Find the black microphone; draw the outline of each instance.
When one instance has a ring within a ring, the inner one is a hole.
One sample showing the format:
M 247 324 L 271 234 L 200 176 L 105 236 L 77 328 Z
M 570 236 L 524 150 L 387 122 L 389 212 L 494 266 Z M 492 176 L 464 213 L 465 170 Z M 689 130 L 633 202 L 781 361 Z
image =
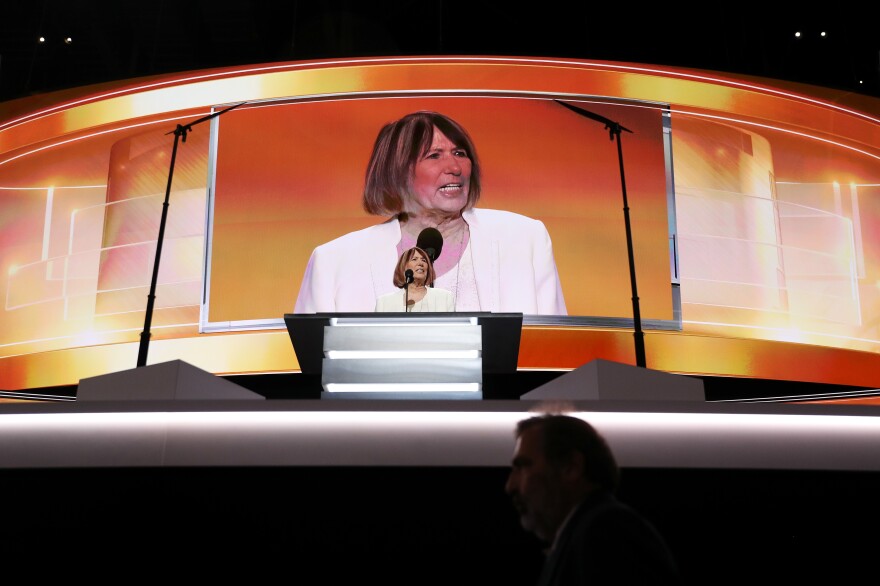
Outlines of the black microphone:
M 443 239 L 441 233 L 435 228 L 430 227 L 422 230 L 418 237 L 416 246 L 420 248 L 426 252 L 433 263 L 439 256 L 441 252 L 443 244 Z
M 406 269 L 405 274 L 405 285 L 407 285 L 413 282 L 414 278 L 414 274 L 412 269 Z

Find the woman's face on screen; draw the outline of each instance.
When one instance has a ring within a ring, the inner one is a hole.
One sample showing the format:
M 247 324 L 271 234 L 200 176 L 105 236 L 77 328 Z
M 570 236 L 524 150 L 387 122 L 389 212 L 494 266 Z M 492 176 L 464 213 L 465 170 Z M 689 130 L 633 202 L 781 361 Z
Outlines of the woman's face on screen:
M 450 141 L 440 130 L 435 127 L 431 147 L 416 162 L 411 183 L 411 191 L 407 212 L 415 215 L 426 214 L 457 214 L 467 205 L 472 164 L 467 152 Z
M 424 282 L 427 277 L 427 270 L 428 266 L 427 261 L 419 252 L 413 252 L 412 257 L 406 262 L 406 268 L 413 270 L 414 278 L 416 282 Z

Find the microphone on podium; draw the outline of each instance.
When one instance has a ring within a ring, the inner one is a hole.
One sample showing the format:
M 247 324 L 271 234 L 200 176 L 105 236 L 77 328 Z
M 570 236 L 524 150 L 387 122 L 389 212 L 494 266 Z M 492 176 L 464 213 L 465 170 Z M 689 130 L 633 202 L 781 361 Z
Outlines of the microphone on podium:
M 439 256 L 441 252 L 443 244 L 443 238 L 439 231 L 435 228 L 428 227 L 421 231 L 417 239 L 416 245 L 427 253 L 433 264 Z
M 404 292 L 405 290 L 404 301 L 404 312 L 408 312 L 408 307 L 410 303 L 408 296 L 408 286 L 413 282 L 414 278 L 414 274 L 412 269 L 406 269 L 404 275 L 405 275 Z

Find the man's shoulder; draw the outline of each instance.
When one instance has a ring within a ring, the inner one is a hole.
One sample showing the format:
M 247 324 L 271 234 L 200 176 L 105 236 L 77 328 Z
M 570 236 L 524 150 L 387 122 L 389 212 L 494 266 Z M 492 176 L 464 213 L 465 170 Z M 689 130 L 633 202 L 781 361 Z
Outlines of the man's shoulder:
M 608 493 L 604 493 L 591 498 L 584 502 L 578 513 L 595 521 L 612 522 L 619 519 L 626 519 L 644 521 L 642 515 L 632 507 L 617 499 L 614 495 Z
M 680 580 L 674 558 L 664 539 L 651 523 L 635 509 L 611 496 L 584 502 L 571 520 L 571 537 L 566 539 L 569 563 L 582 564 L 587 567 L 585 571 L 592 574 L 618 578 L 621 583 L 677 584 Z M 574 553 L 577 561 L 570 557 Z
M 640 540 L 662 540 L 656 529 L 649 520 L 632 507 L 620 501 L 612 495 L 606 494 L 588 499 L 572 514 L 571 524 L 573 533 L 588 536 L 592 539 L 598 536 L 609 537 L 613 535 L 621 536 L 628 535 L 630 539 L 638 535 Z

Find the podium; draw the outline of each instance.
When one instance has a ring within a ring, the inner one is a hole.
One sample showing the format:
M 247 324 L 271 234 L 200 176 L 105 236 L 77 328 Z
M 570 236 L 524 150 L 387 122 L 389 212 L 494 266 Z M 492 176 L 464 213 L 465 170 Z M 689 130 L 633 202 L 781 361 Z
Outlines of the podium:
M 320 375 L 323 399 L 482 399 L 483 373 L 507 373 L 516 371 L 522 325 L 522 313 L 500 314 L 479 312 L 475 313 L 345 313 L 285 314 L 284 319 L 303 374 Z

